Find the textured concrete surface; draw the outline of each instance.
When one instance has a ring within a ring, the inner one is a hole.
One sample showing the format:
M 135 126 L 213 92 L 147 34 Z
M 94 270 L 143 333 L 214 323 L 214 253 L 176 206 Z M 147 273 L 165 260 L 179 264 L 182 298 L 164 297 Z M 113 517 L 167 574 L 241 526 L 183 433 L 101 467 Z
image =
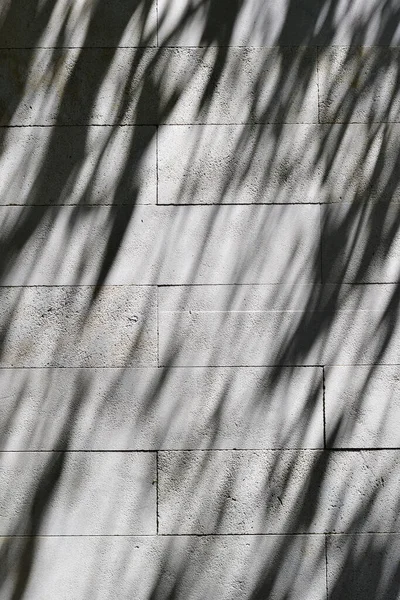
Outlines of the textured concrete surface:
M 308 533 L 374 531 L 378 532 L 399 531 L 400 521 L 398 513 L 399 501 L 392 502 L 398 484 L 391 474 L 399 469 L 399 459 L 397 451 L 383 451 L 379 453 L 351 452 L 333 453 L 328 456 L 318 451 L 226 451 L 215 452 L 159 452 L 159 532 L 166 534 L 211 533 L 240 534 L 246 531 L 253 534 L 268 533 Z
M 168 45 L 191 46 L 211 45 L 218 46 L 229 44 L 236 46 L 320 45 L 325 46 L 332 44 L 346 46 L 354 44 L 367 46 L 373 44 L 398 45 L 400 40 L 399 29 L 390 22 L 395 16 L 386 5 L 377 0 L 354 0 L 351 4 L 337 3 L 333 6 L 302 0 L 293 3 L 288 0 L 284 0 L 278 3 L 273 0 L 250 0 L 236 3 L 232 6 L 229 0 L 206 4 L 200 0 L 159 0 L 159 35 L 160 43 Z
M 327 367 L 325 371 L 325 396 L 327 441 L 329 446 L 338 448 L 342 447 L 363 448 L 400 448 L 400 433 L 398 427 L 400 408 L 399 390 L 400 384 L 400 367 L 396 365 L 375 365 L 372 371 L 373 377 L 369 373 L 370 369 L 365 366 Z
M 63 0 L 52 6 L 39 6 L 34 3 L 25 6 L 23 19 L 18 2 L 11 2 L 3 8 L 1 15 L 3 33 L 1 46 L 5 48 L 23 48 L 39 46 L 48 47 L 97 47 L 136 46 L 143 47 L 156 45 L 156 5 L 148 2 L 140 2 L 128 3 L 123 0 L 109 1 L 87 5 L 76 4 L 73 0 Z
M 400 540 L 398 535 L 392 534 L 369 534 L 367 535 L 342 535 L 328 536 L 327 541 L 328 572 L 328 588 L 329 598 L 336 600 L 349 597 L 358 600 L 362 598 L 368 600 L 398 600 L 399 596 L 398 587 L 395 582 L 398 577 L 400 546 Z M 388 585 L 388 581 L 393 582 Z
M 156 204 L 156 130 L 154 126 L 105 128 L 99 127 L 57 127 L 13 128 L 0 130 L 2 149 L 0 161 L 0 205 L 45 205 L 49 206 L 61 204 L 117 205 Z
M 160 289 L 159 302 L 159 344 L 161 365 L 213 366 L 274 365 L 373 364 L 379 359 L 387 364 L 396 362 L 400 349 L 398 333 L 398 323 L 393 320 L 389 332 L 382 320 L 382 314 L 388 307 L 397 286 L 388 284 L 380 286 L 325 285 L 301 286 L 243 286 L 239 293 L 231 286 L 225 286 L 221 289 L 213 286 L 198 286 Z
M 4 253 L 0 263 L 0 273 L 3 285 L 96 285 L 103 276 L 106 284 L 162 285 L 240 283 L 277 283 L 289 281 L 308 283 L 319 280 L 320 274 L 314 263 L 319 251 L 320 229 L 320 212 L 318 206 L 297 207 L 291 206 L 155 207 L 122 207 L 61 208 L 46 207 L 36 208 L 0 207 L 0 220 Z M 13 247 L 16 234 L 30 238 L 18 253 Z M 34 228 L 31 219 L 37 219 Z
M 27 597 L 44 599 L 77 600 L 92 596 L 91 585 L 95 585 L 97 599 L 106 600 L 116 594 L 122 600 L 131 599 L 133 589 L 138 600 L 145 600 L 150 597 L 172 597 L 182 600 L 189 597 L 198 600 L 205 598 L 220 598 L 224 600 L 239 600 L 254 593 L 254 581 L 259 581 L 259 593 L 268 595 L 271 600 L 280 600 L 283 596 L 289 600 L 321 600 L 325 598 L 325 572 L 323 566 L 314 567 L 324 553 L 324 541 L 322 536 L 295 537 L 291 536 L 244 536 L 168 537 L 158 536 L 120 537 L 79 537 L 43 538 L 34 549 L 35 557 L 26 589 Z M 13 538 L 1 538 L 0 550 L 6 557 L 0 568 L 7 574 L 5 593 L 11 593 L 17 579 L 17 566 L 23 559 L 25 544 L 24 540 Z M 271 571 L 265 571 L 265 564 L 271 565 Z
M 33 54 L 31 49 L 9 49 L 0 51 L 0 125 L 88 125 L 117 123 L 121 122 L 142 125 L 154 124 L 158 113 L 157 98 L 153 96 L 152 90 L 144 81 L 145 70 L 154 56 L 154 51 L 147 48 L 142 60 L 137 62 L 136 51 L 132 48 L 84 48 L 52 49 L 39 47 Z M 129 100 L 124 111 L 121 106 L 125 104 L 125 96 Z M 133 118 L 136 111 L 143 116 Z
M 155 365 L 157 361 L 156 294 L 154 288 L 109 286 L 102 289 L 97 296 L 95 287 L 5 287 L 1 289 L 2 305 L 2 327 L 8 331 L 2 340 L 1 349 L 2 366 L 27 367 L 57 366 L 61 367 L 72 366 L 105 366 Z
M 391 175 L 396 165 L 400 131 L 398 123 L 384 128 L 351 122 L 346 128 L 339 124 L 288 124 L 255 126 L 222 125 L 161 126 L 159 138 L 159 204 L 274 203 L 337 203 L 362 202 L 366 194 L 376 202 L 399 202 L 399 180 Z
M 218 77 L 214 75 L 219 59 L 218 49 L 210 49 L 206 52 L 202 49 L 192 48 L 164 49 L 154 71 L 161 82 L 160 89 L 160 99 L 172 96 L 175 90 L 179 89 L 183 90 L 176 105 L 167 118 L 161 118 L 161 122 L 184 124 L 199 123 L 211 123 L 221 124 L 254 122 L 265 123 L 299 123 L 318 122 L 318 95 L 315 50 L 306 48 L 283 48 L 279 51 L 275 48 L 232 48 L 226 58 L 223 70 Z M 301 73 L 305 81 L 303 90 L 294 90 L 290 83 Z M 282 63 L 284 63 L 286 71 L 283 78 Z M 231 93 L 234 84 L 235 94 Z
M 349 204 L 339 206 L 333 205 L 323 207 L 322 216 L 322 279 L 327 282 L 366 283 L 391 283 L 400 281 L 399 265 L 400 261 L 400 239 L 398 229 L 400 212 L 397 206 L 389 206 L 385 203 L 366 205 L 361 212 L 355 215 L 353 206 Z M 338 233 L 333 236 L 328 233 L 333 230 Z
M 399 339 L 400 178 L 398 164 L 400 133 L 399 66 L 400 10 L 395 2 L 355 0 L 351 3 L 308 0 L 102 0 L 95 2 L 6 0 L 0 7 L 0 532 L 0 600 L 176 600 L 400 600 L 399 553 Z
M 78 450 L 136 450 L 216 448 L 323 448 L 322 370 L 317 368 L 280 369 L 244 368 L 233 371 L 229 368 L 168 370 L 153 368 L 128 369 L 0 369 L 0 388 L 7 391 L 0 405 L 0 438 L 2 451 L 71 449 Z
M 331 47 L 322 51 L 319 66 L 320 119 L 322 123 L 337 122 L 353 122 L 357 123 L 380 122 L 399 122 L 400 116 L 400 103 L 398 75 L 399 48 L 367 48 L 363 47 L 341 48 Z
M 304 203 L 320 201 L 317 191 L 320 187 L 321 169 L 316 166 L 319 160 L 316 139 L 321 131 L 317 125 L 286 125 L 278 129 L 272 125 L 262 126 L 248 126 L 228 125 L 164 126 L 160 129 L 159 144 L 159 204 L 267 203 L 282 202 L 295 202 Z M 278 137 L 280 141 L 277 152 L 275 142 Z
M 138 54 L 133 48 L 69 49 L 52 50 L 44 48 L 37 50 L 33 59 L 31 51 L 23 49 L 0 50 L 0 125 L 58 125 L 123 124 L 151 125 L 157 123 L 186 123 L 307 122 L 317 122 L 318 114 L 316 51 L 307 49 L 289 48 L 281 50 L 288 70 L 282 81 L 280 50 L 267 48 L 236 48 L 230 52 L 219 81 L 210 90 L 209 85 L 218 57 L 217 51 L 204 52 L 200 49 L 184 49 L 166 48 L 157 52 L 152 48 Z M 307 81 L 307 90 L 292 91 L 290 84 L 300 72 Z M 167 112 L 169 98 L 177 96 L 176 105 Z M 233 81 L 237 87 L 239 98 L 230 91 Z M 259 78 L 261 71 L 264 75 L 261 86 Z
M 1 535 L 119 535 L 156 534 L 155 486 L 156 468 L 155 453 L 31 453 L 19 452 L 15 453 L 1 453 L 0 468 L 2 487 L 0 504 L 1 512 Z M 114 483 L 108 490 L 110 474 Z

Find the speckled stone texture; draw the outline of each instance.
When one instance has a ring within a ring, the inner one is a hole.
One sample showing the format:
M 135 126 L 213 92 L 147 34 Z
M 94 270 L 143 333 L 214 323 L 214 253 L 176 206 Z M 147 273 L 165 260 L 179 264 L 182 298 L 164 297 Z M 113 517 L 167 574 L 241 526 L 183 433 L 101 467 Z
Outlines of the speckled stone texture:
M 303 0 L 122 0 L 31 2 L 8 0 L 0 5 L 0 599 L 14 600 L 400 600 L 400 323 L 399 319 L 400 281 L 400 10 L 396 2 Z

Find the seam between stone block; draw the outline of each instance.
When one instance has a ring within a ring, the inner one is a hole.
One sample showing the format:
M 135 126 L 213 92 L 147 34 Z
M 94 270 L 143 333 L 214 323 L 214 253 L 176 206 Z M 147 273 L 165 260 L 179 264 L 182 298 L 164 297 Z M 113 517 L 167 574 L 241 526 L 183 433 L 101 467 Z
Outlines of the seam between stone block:
M 158 49 L 159 45 L 159 4 L 158 0 L 155 0 L 155 4 L 156 20 L 156 46 Z
M 324 534 L 324 544 L 325 564 L 325 576 L 326 596 L 326 600 L 329 600 L 329 596 L 328 577 L 328 539 L 327 534 Z
M 325 392 L 326 388 L 325 383 L 325 366 L 322 366 L 322 397 L 323 419 L 323 443 L 325 451 L 327 449 L 326 436 L 326 409 Z
M 157 207 L 160 203 L 159 202 L 159 125 L 156 126 L 155 139 L 155 143 L 156 149 L 155 147 L 156 161 L 156 203 Z
M 321 286 L 324 282 L 323 273 L 323 228 L 322 209 L 322 205 L 320 202 L 319 207 L 319 252 L 320 274 L 320 282 Z
M 317 92 L 317 123 L 321 125 L 320 114 L 320 102 L 319 73 L 319 48 L 317 45 L 316 50 L 316 72 Z
M 80 127 L 84 128 L 95 127 L 154 127 L 160 126 L 165 127 L 197 127 L 216 126 L 220 127 L 237 126 L 250 127 L 268 125 L 322 125 L 369 125 L 364 121 L 357 120 L 343 121 L 339 120 L 318 122 L 314 121 L 242 121 L 218 123 L 216 122 L 192 122 L 192 121 L 176 123 L 151 122 L 143 123 L 121 123 L 117 121 L 109 123 L 87 123 L 75 122 L 62 124 L 60 123 L 27 123 L 0 125 L 0 129 L 27 128 L 67 128 Z M 400 119 L 372 121 L 371 124 L 400 124 Z
M 309 537 L 342 537 L 379 536 L 395 536 L 400 537 L 400 533 L 395 531 L 381 531 L 377 532 L 373 531 L 363 532 L 335 532 L 318 532 L 270 533 L 206 533 L 202 534 L 198 533 L 160 533 L 159 535 L 134 533 L 130 534 L 40 534 L 34 535 L 30 534 L 0 535 L 0 540 L 8 539 L 45 538 L 140 538 L 175 537 L 199 538 L 248 537 Z
M 156 533 L 158 537 L 159 533 L 159 453 L 157 450 L 156 455 Z
M 323 447 L 282 447 L 276 446 L 274 447 L 248 447 L 242 448 L 238 447 L 228 448 L 168 448 L 168 447 L 156 449 L 152 448 L 142 449 L 74 449 L 72 448 L 67 450 L 54 448 L 55 449 L 37 449 L 27 450 L 23 449 L 17 450 L 0 450 L 0 455 L 5 454 L 87 454 L 91 453 L 96 454 L 132 454 L 185 453 L 258 453 L 282 453 L 286 452 L 291 453 L 295 452 L 308 453 L 318 453 L 326 455 L 359 453 L 372 454 L 382 452 L 400 452 L 400 447 L 359 447 L 355 448 L 349 447 L 333 447 L 324 449 Z
M 156 293 L 156 343 L 157 363 L 157 367 L 160 368 L 161 367 L 160 362 L 160 355 L 159 324 L 160 311 L 159 307 L 160 301 L 159 286 L 157 286 Z

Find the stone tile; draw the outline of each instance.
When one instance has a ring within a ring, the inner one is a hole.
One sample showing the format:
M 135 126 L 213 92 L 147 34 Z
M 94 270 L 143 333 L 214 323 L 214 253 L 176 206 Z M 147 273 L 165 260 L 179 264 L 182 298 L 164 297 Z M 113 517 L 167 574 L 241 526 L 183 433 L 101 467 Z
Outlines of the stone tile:
M 60 204 L 75 205 L 136 205 L 156 203 L 156 127 L 73 127 L 49 127 L 5 128 L 0 131 L 2 146 L 0 158 L 0 205 L 56 205 Z
M 397 285 L 320 285 L 240 286 L 190 286 L 178 288 L 164 288 L 160 289 L 159 316 L 160 365 L 199 366 L 205 365 L 224 366 L 261 366 L 395 363 L 399 354 L 397 311 Z
M 319 78 L 320 122 L 325 123 L 347 123 L 400 122 L 400 92 L 398 80 L 399 60 L 399 48 L 377 47 L 331 47 L 322 50 L 319 59 Z
M 156 2 L 127 2 L 120 0 L 102 2 L 98 4 L 80 5 L 70 0 L 62 0 L 55 5 L 38 7 L 36 3 L 24 4 L 11 2 L 1 10 L 1 48 L 23 48 L 39 46 L 46 47 L 83 47 L 147 46 L 156 44 Z
M 399 30 L 392 24 L 398 22 L 399 12 L 393 4 L 390 9 L 376 0 L 355 0 L 350 5 L 338 3 L 332 11 L 327 10 L 325 5 L 305 0 L 300 0 L 295 3 L 284 0 L 278 3 L 271 0 L 249 0 L 243 3 L 234 3 L 227 0 L 209 4 L 206 8 L 200 0 L 159 0 L 159 39 L 162 44 L 189 46 L 210 45 L 214 46 L 239 45 L 249 46 L 304 45 L 314 46 L 319 45 L 382 45 L 398 44 L 400 39 Z
M 318 453 L 311 451 L 248 451 L 159 452 L 159 530 L 161 534 L 236 534 L 291 533 L 303 532 L 319 528 L 317 524 L 312 523 L 317 506 L 311 506 L 306 490 L 310 484 L 310 473 L 318 467 Z M 311 489 L 310 496 L 314 495 L 316 489 Z M 308 502 L 308 509 L 305 509 L 304 502 Z
M 329 536 L 327 540 L 327 568 L 329 600 L 340 600 L 351 597 L 355 600 L 396 600 L 400 599 L 399 577 L 400 540 L 399 535 L 381 534 L 369 534 L 345 536 L 341 535 Z
M 0 506 L 1 510 L 0 527 L 2 535 L 99 535 L 156 534 L 156 464 L 155 455 L 151 453 L 0 453 L 0 476 L 2 483 Z
M 176 369 L 138 368 L 134 369 L 0 369 L 0 388 L 3 392 L 0 408 L 0 428 L 1 450 L 52 450 L 66 448 L 77 450 L 141 450 L 201 448 L 238 448 L 323 447 L 322 390 L 322 369 L 272 369 L 259 368 L 216 368 Z
M 168 99 L 172 99 L 171 110 L 162 110 L 160 114 L 160 123 L 181 124 L 203 123 L 208 124 L 253 123 L 317 123 L 317 98 L 316 55 L 313 49 L 291 48 L 231 48 L 222 54 L 217 48 L 200 49 L 196 48 L 179 48 L 163 49 L 154 70 L 156 80 L 159 84 L 161 93 L 162 105 L 168 108 Z
M 24 590 L 31 600 L 49 600 L 55 597 L 61 600 L 81 600 L 96 595 L 97 600 L 107 600 L 115 594 L 122 600 L 132 599 L 132 592 L 137 600 L 146 600 L 151 597 L 202 600 L 206 597 L 236 600 L 253 597 L 260 598 L 267 593 L 270 600 L 321 600 L 325 599 L 325 573 L 324 540 L 319 536 L 259 536 L 177 537 L 148 536 L 132 537 L 116 537 L 12 538 L 0 539 L 2 586 L 2 593 L 5 600 L 11 599 L 15 589 L 21 588 L 22 571 L 27 548 L 34 552 L 30 566 L 30 576 L 24 583 Z
M 349 204 L 339 206 L 335 205 L 322 208 L 322 279 L 329 282 L 366 283 L 391 283 L 399 281 L 400 237 L 400 210 L 395 206 L 381 203 L 376 205 L 370 204 L 359 205 Z
M 156 366 L 157 360 L 156 289 L 147 287 L 114 287 L 110 286 L 97 291 L 95 287 L 52 287 L 0 288 L 3 311 L 1 325 L 2 339 L 0 361 L 1 367 L 87 366 Z
M 400 464 L 398 452 L 385 450 L 374 452 L 324 452 L 308 450 L 298 451 L 291 450 L 181 452 L 160 452 L 159 458 L 159 531 L 163 534 L 259 534 L 318 533 L 396 532 L 400 531 L 398 477 Z
M 159 204 L 276 203 L 308 203 L 321 201 L 320 189 L 321 170 L 318 164 L 320 129 L 315 125 L 266 125 L 260 126 L 224 125 L 170 126 L 160 128 L 159 147 Z
M 200 207 L 93 207 L 89 208 L 61 207 L 0 207 L 1 236 L 0 280 L 2 285 L 55 285 L 142 284 L 233 283 L 274 283 L 286 281 L 310 282 L 320 279 L 319 248 L 319 206 L 248 206 Z
M 400 184 L 397 169 L 397 150 L 400 139 L 400 125 L 335 124 L 314 125 L 294 124 L 270 125 L 218 125 L 164 126 L 160 128 L 159 145 L 159 185 L 158 202 L 164 204 L 273 203 L 358 203 L 352 210 L 362 212 L 367 202 L 400 202 Z
M 400 367 L 395 365 L 376 365 L 372 366 L 328 367 L 325 372 L 325 395 L 327 442 L 329 446 L 339 448 L 400 448 L 400 436 L 397 425 L 400 417 L 399 383 L 400 377 Z
M 77 48 L 61 49 L 37 48 L 33 50 L 25 49 L 0 50 L 0 124 L 16 126 L 29 125 L 83 125 L 110 124 L 153 125 L 157 123 L 158 107 L 158 99 L 150 82 L 152 77 L 149 70 L 155 57 L 155 50 L 149 48 L 144 50 L 131 48 Z
M 14 49 L 0 50 L 0 125 L 84 125 L 109 124 L 152 125 L 165 122 L 180 124 L 184 123 L 317 122 L 317 100 L 316 55 L 314 50 L 293 48 L 277 49 L 255 49 L 233 48 L 222 61 L 216 49 L 209 50 L 184 48 L 176 49 L 93 48 L 51 49 L 38 48 L 34 50 Z M 302 79 L 302 85 L 298 86 L 297 79 Z

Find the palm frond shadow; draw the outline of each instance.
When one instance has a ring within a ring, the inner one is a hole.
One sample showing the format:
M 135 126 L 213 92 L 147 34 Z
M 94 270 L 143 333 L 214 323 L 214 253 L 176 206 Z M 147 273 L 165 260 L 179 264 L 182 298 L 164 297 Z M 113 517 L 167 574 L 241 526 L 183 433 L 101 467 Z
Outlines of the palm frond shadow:
M 373 443 L 378 449 L 387 432 L 385 421 L 397 390 L 398 320 L 399 177 L 397 165 L 400 110 L 398 9 L 389 1 L 346 10 L 339 1 L 289 1 L 278 10 L 268 2 L 199 0 L 169 11 L 168 3 L 143 0 L 76 6 L 67 1 L 22 3 L 11 0 L 0 11 L 0 191 L 1 375 L 3 394 L 1 412 L 3 466 L 0 516 L 5 515 L 0 551 L 1 597 L 17 600 L 36 597 L 50 555 L 56 568 L 70 554 L 83 567 L 84 581 L 65 589 L 68 598 L 127 597 L 159 599 L 218 597 L 285 600 L 296 597 L 318 598 L 325 587 L 326 567 L 330 600 L 357 596 L 353 581 L 363 581 L 362 598 L 398 599 L 398 507 L 396 444 L 366 456 L 359 424 L 371 389 L 386 376 L 386 393 Z M 157 460 L 159 479 L 141 493 L 124 494 L 124 462 L 117 465 L 119 487 L 97 506 L 104 539 L 88 517 L 81 537 L 74 532 L 64 508 L 62 549 L 50 533 L 60 490 L 68 488 L 66 506 L 75 511 L 90 467 L 75 457 L 90 449 L 95 454 L 145 450 L 140 468 L 148 475 Z M 129 523 L 145 521 L 150 500 L 155 501 L 157 486 L 158 535 L 130 536 Z M 156 319 L 163 297 L 169 321 L 160 339 L 161 367 L 157 362 Z M 334 384 L 341 399 L 352 391 L 351 410 L 328 403 Z M 300 211 L 307 205 L 314 227 L 301 224 Z M 274 249 L 285 231 L 293 232 L 283 251 Z M 200 313 L 219 313 L 205 326 Z M 12 484 L 15 472 L 20 477 L 16 493 Z M 217 295 L 209 284 L 224 283 Z

